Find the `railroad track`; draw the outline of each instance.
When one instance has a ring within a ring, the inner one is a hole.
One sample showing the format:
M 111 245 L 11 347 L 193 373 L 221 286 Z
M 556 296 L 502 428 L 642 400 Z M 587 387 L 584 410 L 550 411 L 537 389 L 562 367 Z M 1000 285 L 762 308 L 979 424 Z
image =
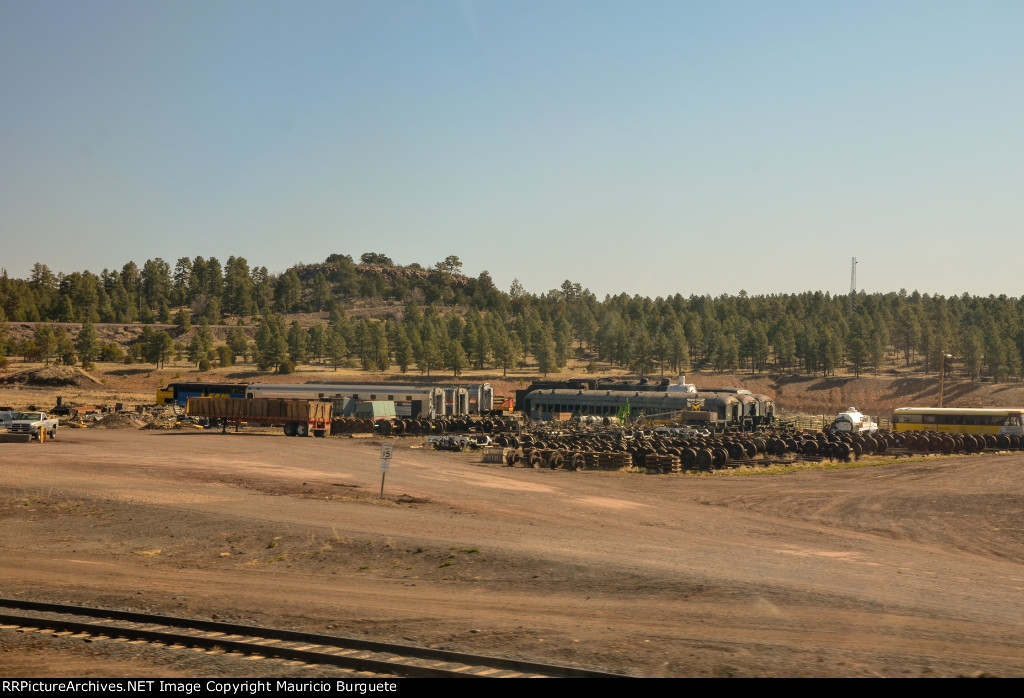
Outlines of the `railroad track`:
M 0 598 L 0 629 L 48 631 L 55 635 L 100 639 L 140 641 L 177 648 L 197 648 L 242 654 L 252 657 L 279 658 L 397 677 L 522 678 L 617 677 L 621 675 L 567 667 L 341 637 L 177 617 Z

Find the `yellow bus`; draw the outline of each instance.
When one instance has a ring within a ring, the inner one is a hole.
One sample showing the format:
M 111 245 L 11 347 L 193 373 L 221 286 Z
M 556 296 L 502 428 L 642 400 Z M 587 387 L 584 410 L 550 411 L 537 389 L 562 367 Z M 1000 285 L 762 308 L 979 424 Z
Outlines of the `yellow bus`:
M 892 418 L 892 429 L 897 432 L 914 431 L 923 431 L 980 434 L 1024 435 L 1024 408 L 928 408 L 909 407 L 895 409 Z

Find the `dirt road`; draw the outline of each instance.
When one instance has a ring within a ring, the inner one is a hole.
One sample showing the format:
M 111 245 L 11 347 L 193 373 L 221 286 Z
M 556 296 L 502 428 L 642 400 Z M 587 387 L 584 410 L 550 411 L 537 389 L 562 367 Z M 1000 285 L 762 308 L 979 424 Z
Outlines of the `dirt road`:
M 425 452 L 417 439 L 399 439 L 381 501 L 379 442 L 367 439 L 297 439 L 274 435 L 67 429 L 52 444 L 0 444 L 0 595 L 224 619 L 576 665 L 640 676 L 881 676 L 1024 675 L 1024 456 L 996 455 L 784 475 L 650 476 L 640 474 L 513 469 L 480 463 L 478 455 Z M 223 675 L 232 668 L 193 657 L 184 665 L 154 656 L 61 643 L 59 650 L 25 635 L 0 630 L 0 675 Z M 252 675 L 251 661 L 238 670 Z

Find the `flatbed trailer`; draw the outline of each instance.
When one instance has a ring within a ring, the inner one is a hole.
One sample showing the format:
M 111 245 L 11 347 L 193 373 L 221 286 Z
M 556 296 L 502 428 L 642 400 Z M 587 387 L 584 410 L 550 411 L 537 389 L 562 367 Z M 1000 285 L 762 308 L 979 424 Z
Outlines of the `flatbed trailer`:
M 281 425 L 286 436 L 309 436 L 324 437 L 330 432 L 332 417 L 332 403 L 328 401 L 274 398 L 189 397 L 186 410 L 189 416 L 220 420 L 225 430 L 229 424 L 234 424 L 237 430 L 243 424 Z

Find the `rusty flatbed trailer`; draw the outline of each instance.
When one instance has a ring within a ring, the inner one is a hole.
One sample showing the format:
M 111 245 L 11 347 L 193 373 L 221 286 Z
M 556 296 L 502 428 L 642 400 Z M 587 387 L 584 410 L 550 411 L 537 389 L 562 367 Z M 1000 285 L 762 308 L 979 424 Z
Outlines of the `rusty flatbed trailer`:
M 282 425 L 286 436 L 326 436 L 331 427 L 332 413 L 332 403 L 327 401 L 268 398 L 189 397 L 186 410 L 189 416 L 220 420 L 226 430 L 227 424 L 234 424 L 237 430 L 243 424 Z

